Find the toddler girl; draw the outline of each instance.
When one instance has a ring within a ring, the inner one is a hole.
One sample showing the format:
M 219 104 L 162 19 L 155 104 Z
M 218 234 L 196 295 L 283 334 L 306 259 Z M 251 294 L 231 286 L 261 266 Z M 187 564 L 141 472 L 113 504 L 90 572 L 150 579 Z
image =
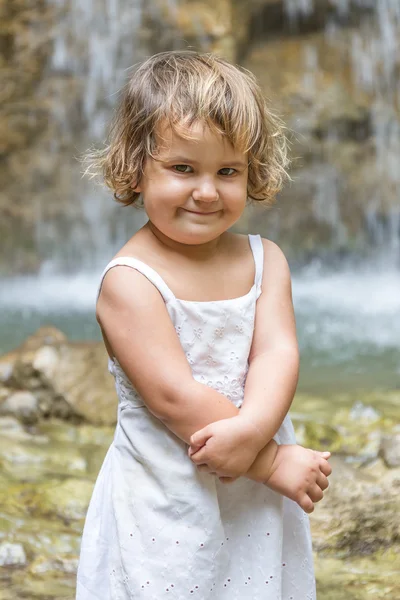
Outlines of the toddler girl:
M 281 123 L 271 114 L 252 75 L 214 56 L 187 51 L 160 53 L 146 61 L 129 80 L 114 123 L 109 146 L 94 157 L 116 199 L 126 205 L 143 203 L 149 221 L 122 248 L 104 270 L 97 303 L 97 313 L 119 399 L 117 428 L 94 488 L 84 528 L 77 582 L 77 600 L 188 600 L 315 600 L 315 590 L 308 516 L 328 485 L 329 455 L 297 446 L 288 412 L 297 384 L 298 357 L 288 264 L 278 246 L 258 235 L 238 235 L 228 230 L 241 216 L 248 201 L 271 201 L 284 180 L 286 161 Z

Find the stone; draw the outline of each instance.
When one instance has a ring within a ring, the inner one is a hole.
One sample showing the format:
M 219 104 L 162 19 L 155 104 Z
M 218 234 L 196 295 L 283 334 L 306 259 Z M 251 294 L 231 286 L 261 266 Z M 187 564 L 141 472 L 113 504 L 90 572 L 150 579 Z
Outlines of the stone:
M 30 391 L 20 391 L 11 394 L 0 406 L 0 414 L 10 414 L 14 415 L 22 422 L 29 425 L 36 423 L 38 420 L 38 404 L 37 399 Z
M 51 416 L 65 420 L 72 420 L 76 422 L 87 422 L 100 425 L 112 425 L 116 423 L 117 407 L 117 399 L 114 380 L 107 369 L 107 355 L 103 343 L 96 342 L 78 343 L 68 343 L 64 334 L 53 327 L 44 327 L 28 338 L 20 347 L 1 358 L 9 367 L 10 373 L 7 382 L 8 387 L 0 388 L 0 403 L 3 388 L 6 401 L 0 404 L 0 414 L 14 414 L 26 424 L 36 423 L 38 419 Z M 13 397 L 22 390 L 29 396 Z
M 71 520 L 81 520 L 85 517 L 93 489 L 93 483 L 87 480 L 70 478 L 61 482 L 57 481 L 38 484 L 27 500 L 27 505 L 32 514 L 36 516 L 42 516 L 61 519 L 67 522 Z
M 22 545 L 17 543 L 9 543 L 5 542 L 0 544 L 0 567 L 19 566 L 24 566 L 27 561 L 24 549 Z
M 400 467 L 400 433 L 391 436 L 387 435 L 383 437 L 380 449 L 380 453 L 387 467 L 392 468 L 396 468 Z
M 78 448 L 66 444 L 51 442 L 47 436 L 38 434 L 30 435 L 26 434 L 25 439 L 20 435 L 0 437 L 0 453 L 3 472 L 11 477 L 22 481 L 39 482 L 44 480 L 56 473 L 64 477 L 70 475 L 86 475 L 87 461 L 81 454 Z
M 19 434 L 25 431 L 18 420 L 10 416 L 0 417 L 0 429 L 1 435 L 10 435 Z
M 213 0 L 187 0 L 177 5 L 166 0 L 155 0 L 144 5 L 143 14 L 143 24 L 147 34 L 146 41 L 152 52 L 191 47 L 203 51 L 216 53 L 232 61 L 237 59 L 238 47 L 247 41 L 247 32 L 250 19 L 250 12 L 245 4 L 228 0 L 221 0 L 217 3 Z
M 373 423 L 379 421 L 381 417 L 380 413 L 371 406 L 366 406 L 361 402 L 356 402 L 351 409 L 349 414 L 349 418 L 354 421 L 358 423 Z
M 10 376 L 11 376 L 12 370 L 12 363 L 2 360 L 0 360 L 0 382 L 5 383 L 6 383 Z
M 311 519 L 314 548 L 319 552 L 333 556 L 349 557 L 369 555 L 390 548 L 397 548 L 400 552 L 400 523 L 398 517 L 400 509 L 400 498 L 394 477 L 387 477 L 377 469 L 375 478 L 373 469 L 365 471 L 355 467 L 339 457 L 335 456 L 330 459 L 333 471 L 329 479 L 330 485 L 324 494 L 324 499 L 316 507 Z
M 64 574 L 76 574 L 78 565 L 78 558 L 76 557 L 64 556 L 66 557 L 58 556 L 55 558 L 51 558 L 40 556 L 33 561 L 29 567 L 29 572 L 34 575 L 44 575 L 50 573 L 60 576 Z
M 37 352 L 32 361 L 32 365 L 35 370 L 39 371 L 45 375 L 49 380 L 54 374 L 56 369 L 59 362 L 59 357 L 57 352 L 55 348 L 51 346 L 47 345 L 41 347 Z

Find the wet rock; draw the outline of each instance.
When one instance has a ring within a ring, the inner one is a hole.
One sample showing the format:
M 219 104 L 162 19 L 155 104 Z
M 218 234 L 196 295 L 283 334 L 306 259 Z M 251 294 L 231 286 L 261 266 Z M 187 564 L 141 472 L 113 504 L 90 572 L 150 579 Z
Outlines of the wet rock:
M 330 461 L 333 468 L 333 473 L 330 478 L 330 486 L 325 493 L 324 500 L 317 507 L 311 518 L 314 546 L 319 551 L 343 557 L 358 555 L 367 555 L 390 548 L 400 547 L 400 523 L 398 517 L 400 509 L 400 499 L 397 481 L 400 485 L 400 470 L 396 476 L 381 474 L 374 476 L 372 470 L 366 471 L 354 468 L 349 464 L 337 457 L 333 457 Z
M 80 520 L 85 517 L 87 509 L 93 489 L 93 483 L 85 480 L 71 478 L 60 483 L 59 481 L 40 484 L 36 486 L 33 492 L 27 500 L 27 506 L 31 513 L 36 516 L 43 516 L 60 518 L 65 522 L 72 520 Z
M 363 36 L 352 28 L 339 28 L 332 37 L 322 30 L 304 36 L 298 31 L 284 38 L 266 34 L 261 42 L 251 47 L 244 61 L 244 66 L 254 72 L 266 93 L 288 126 L 292 144 L 290 154 L 293 159 L 291 173 L 295 185 L 285 187 L 279 197 L 278 205 L 267 212 L 261 207 L 252 207 L 242 221 L 242 229 L 263 231 L 261 223 L 266 227 L 265 235 L 279 241 L 287 256 L 297 262 L 305 262 L 316 256 L 332 256 L 341 252 L 366 252 L 374 237 L 373 224 L 377 218 L 389 230 L 393 212 L 398 213 L 398 195 L 387 184 L 390 174 L 383 177 L 379 172 L 377 150 L 377 111 L 376 100 L 372 92 L 356 82 L 362 77 L 351 57 L 355 41 Z M 376 24 L 371 27 L 370 36 L 378 45 L 382 43 L 380 29 Z M 383 198 L 378 208 L 372 199 L 378 197 Z M 388 106 L 386 115 L 392 110 Z
M 19 566 L 24 566 L 27 561 L 24 549 L 21 544 L 13 543 L 9 543 L 5 542 L 5 543 L 0 544 L 0 567 Z
M 361 426 L 349 419 L 349 410 L 345 411 L 347 419 L 343 419 L 343 413 L 338 413 L 339 419 L 332 419 L 330 424 L 314 419 L 311 420 L 303 419 L 297 414 L 292 417 L 295 429 L 296 437 L 297 442 L 304 446 L 321 450 L 328 450 L 334 453 L 351 457 L 354 461 L 363 464 L 368 461 L 374 459 L 378 456 L 382 435 L 381 427 L 382 425 L 381 421 L 365 426 Z
M 66 444 L 49 443 L 49 439 L 45 436 L 27 434 L 27 439 L 21 439 L 20 434 L 17 439 L 9 437 L 0 440 L 0 452 L 3 471 L 14 479 L 29 481 L 40 481 L 56 473 L 64 476 L 74 474 L 78 475 L 86 473 L 87 463 L 78 448 L 70 447 Z
M 17 436 L 24 432 L 23 428 L 17 419 L 9 416 L 0 417 L 0 429 L 1 435 L 6 435 Z
M 361 402 L 356 402 L 353 406 L 350 411 L 349 416 L 350 419 L 359 423 L 375 423 L 381 419 L 380 413 L 371 406 L 366 406 Z
M 250 39 L 264 39 L 268 37 L 282 37 L 301 34 L 305 35 L 325 28 L 328 21 L 332 25 L 359 26 L 362 16 L 370 14 L 373 9 L 373 2 L 354 2 L 350 1 L 340 2 L 333 0 L 315 0 L 311 2 L 276 0 L 250 0 L 249 5 L 252 15 L 248 33 Z M 235 2 L 240 4 L 241 0 L 233 0 Z
M 28 433 L 17 419 L 11 416 L 4 416 L 0 418 L 0 438 L 8 438 L 14 441 L 31 441 L 33 436 L 29 433 Z
M 242 3 L 229 0 L 221 0 L 217 2 L 210 0 L 187 0 L 177 5 L 166 0 L 155 0 L 144 5 L 143 14 L 143 22 L 144 30 L 141 35 L 153 52 L 192 47 L 203 51 L 214 52 L 233 61 L 237 58 L 238 50 L 247 40 L 250 15 L 249 7 Z
M 400 468 L 400 433 L 390 436 L 384 436 L 380 449 L 380 453 L 387 467 L 392 468 Z
M 12 364 L 11 362 L 3 361 L 3 359 L 0 363 L 0 383 L 4 383 L 8 380 L 11 375 L 12 371 Z
M 18 349 L 0 358 L 0 364 L 7 365 L 8 377 L 2 393 L 9 396 L 0 406 L 0 414 L 13 414 L 25 423 L 36 423 L 38 419 L 51 416 L 66 420 L 81 422 L 85 421 L 96 424 L 115 424 L 117 401 L 113 377 L 109 373 L 107 367 L 107 357 L 103 343 L 68 343 L 64 335 L 54 328 L 41 328 Z
M 31 393 L 27 391 L 22 391 L 11 394 L 0 406 L 0 414 L 14 414 L 22 422 L 29 425 L 36 423 L 39 417 L 39 411 L 37 398 Z
M 37 371 L 42 373 L 49 380 L 54 374 L 58 365 L 59 361 L 59 356 L 55 348 L 48 345 L 46 345 L 39 348 L 34 357 L 32 363 L 33 369 Z
M 317 582 L 317 597 L 323 600 L 365 600 L 369 598 L 376 600 L 398 600 L 400 596 L 400 581 L 398 575 L 400 568 L 400 557 L 398 553 L 389 549 L 380 551 L 370 556 L 361 556 L 348 557 L 344 560 L 320 553 L 316 555 L 314 560 Z
M 57 558 L 50 558 L 41 556 L 36 558 L 29 568 L 29 572 L 34 575 L 44 576 L 50 574 L 61 576 L 65 574 L 74 574 L 77 572 L 78 562 L 78 558 L 67 556 L 65 557 L 57 556 Z

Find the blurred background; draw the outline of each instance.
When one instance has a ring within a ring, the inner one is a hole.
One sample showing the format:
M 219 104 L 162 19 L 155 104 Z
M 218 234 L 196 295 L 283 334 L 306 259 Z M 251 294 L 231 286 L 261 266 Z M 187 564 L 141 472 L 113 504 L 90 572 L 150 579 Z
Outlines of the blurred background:
M 395 576 L 399 569 L 398 487 L 400 476 L 400 0 L 0 0 L 1 96 L 0 121 L 0 354 L 0 428 L 4 434 L 0 454 L 5 511 L 0 514 L 0 598 L 71 598 L 81 526 L 93 482 L 111 437 L 116 408 L 111 378 L 106 378 L 104 357 L 93 309 L 100 272 L 115 252 L 146 220 L 141 211 L 116 205 L 107 189 L 82 177 L 78 158 L 86 148 L 103 144 L 111 113 L 132 66 L 157 51 L 186 48 L 215 52 L 254 71 L 275 110 L 287 124 L 291 142 L 292 178 L 272 209 L 250 208 L 237 226 L 237 231 L 259 233 L 276 241 L 284 250 L 291 265 L 301 356 L 301 376 L 293 414 L 299 442 L 332 448 L 339 458 L 345 504 L 333 488 L 330 498 L 313 518 L 319 588 L 322 600 L 399 599 L 400 588 Z

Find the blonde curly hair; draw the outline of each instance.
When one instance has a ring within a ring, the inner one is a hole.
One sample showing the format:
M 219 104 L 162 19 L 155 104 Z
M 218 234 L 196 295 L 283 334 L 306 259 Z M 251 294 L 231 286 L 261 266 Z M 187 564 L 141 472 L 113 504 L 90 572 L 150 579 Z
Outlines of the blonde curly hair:
M 121 101 L 111 125 L 108 143 L 103 149 L 89 152 L 85 155 L 86 173 L 92 175 L 101 172 L 107 186 L 113 190 L 114 198 L 125 205 L 142 206 L 140 193 L 133 189 L 139 185 L 147 156 L 154 156 L 157 150 L 157 134 L 161 126 L 168 126 L 181 135 L 184 130 L 190 139 L 190 126 L 197 122 L 203 122 L 214 132 L 226 137 L 233 147 L 248 155 L 248 200 L 272 204 L 287 175 L 287 142 L 282 121 L 270 110 L 253 74 L 241 67 L 235 66 L 214 55 L 189 51 L 171 51 L 157 54 L 145 61 L 133 74 L 124 88 Z

